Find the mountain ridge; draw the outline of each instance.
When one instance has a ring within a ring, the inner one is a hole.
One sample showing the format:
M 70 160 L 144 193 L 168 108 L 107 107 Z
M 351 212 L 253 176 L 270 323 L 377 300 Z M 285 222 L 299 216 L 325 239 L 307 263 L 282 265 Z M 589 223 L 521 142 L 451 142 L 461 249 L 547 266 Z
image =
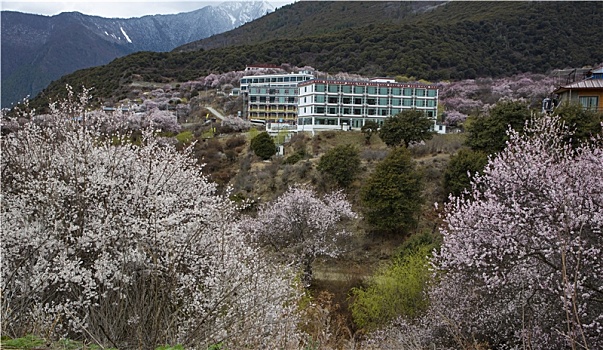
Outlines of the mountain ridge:
M 297 67 L 311 66 L 320 71 L 332 74 L 343 72 L 368 76 L 395 76 L 436 81 L 510 76 L 522 73 L 545 73 L 555 69 L 599 65 L 603 56 L 603 47 L 591 43 L 603 41 L 603 31 L 598 30 L 603 13 L 603 3 L 589 2 L 503 2 L 476 3 L 469 1 L 452 1 L 426 12 L 410 17 L 398 24 L 380 23 L 377 17 L 363 22 L 359 18 L 357 27 L 334 30 L 342 23 L 338 18 L 353 22 L 361 13 L 324 11 L 322 19 L 310 13 L 306 23 L 319 20 L 332 25 L 319 28 L 320 34 L 273 39 L 265 42 L 194 51 L 175 51 L 159 54 L 137 54 L 126 56 L 105 66 L 79 71 L 54 82 L 45 89 L 36 103 L 63 96 L 65 83 L 74 86 L 94 86 L 99 98 L 117 100 L 127 95 L 128 86 L 135 80 L 159 83 L 175 83 L 198 79 L 208 74 L 240 70 L 251 64 L 264 63 L 279 65 L 285 63 Z M 267 22 L 273 20 L 273 14 L 254 21 Z M 295 3 L 287 6 L 305 8 L 303 3 Z M 356 2 L 337 2 L 337 7 Z M 386 7 L 393 3 L 389 2 L 381 4 Z
M 52 81 L 76 70 L 106 64 L 119 57 L 139 51 L 167 52 L 182 44 L 235 28 L 274 9 L 272 5 L 264 1 L 235 3 L 229 2 L 216 6 L 206 6 L 195 11 L 163 15 L 151 15 L 129 18 L 109 18 L 87 15 L 77 12 L 66 12 L 51 16 L 37 15 L 12 11 L 2 11 L 2 107 L 6 106 L 21 99 L 27 95 L 35 95 Z

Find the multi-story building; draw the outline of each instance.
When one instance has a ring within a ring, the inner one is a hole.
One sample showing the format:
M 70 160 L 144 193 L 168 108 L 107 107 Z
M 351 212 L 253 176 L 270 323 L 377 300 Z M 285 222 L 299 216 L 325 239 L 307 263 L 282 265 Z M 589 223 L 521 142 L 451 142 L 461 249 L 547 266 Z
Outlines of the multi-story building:
M 302 73 L 278 74 L 256 75 L 243 77 L 240 81 L 240 91 L 244 96 L 244 111 L 243 113 L 248 120 L 259 120 L 267 122 L 277 122 L 295 124 L 297 119 L 298 103 L 298 84 L 314 78 L 312 74 L 304 72 Z
M 422 111 L 430 118 L 434 119 L 434 130 L 438 132 L 445 132 L 444 126 L 436 124 L 436 120 L 438 104 L 438 87 L 433 85 L 398 83 L 392 80 L 381 78 L 367 81 L 355 81 L 320 79 L 305 81 L 299 84 L 298 125 L 298 131 L 326 129 L 360 128 L 369 120 L 374 121 L 381 125 L 386 118 L 397 114 L 406 109 L 416 109 Z

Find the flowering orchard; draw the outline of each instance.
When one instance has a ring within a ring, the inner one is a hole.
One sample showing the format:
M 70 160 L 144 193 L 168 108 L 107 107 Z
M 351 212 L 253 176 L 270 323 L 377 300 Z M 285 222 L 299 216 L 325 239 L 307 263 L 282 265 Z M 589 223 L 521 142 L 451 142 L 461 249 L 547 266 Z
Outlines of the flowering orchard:
M 3 335 L 19 336 L 32 332 L 95 342 L 118 348 L 153 348 L 162 344 L 182 344 L 188 348 L 203 348 L 220 343 L 229 348 L 289 348 L 298 346 L 301 338 L 295 327 L 298 322 L 296 303 L 299 293 L 289 269 L 267 261 L 248 241 L 239 223 L 235 206 L 225 197 L 216 194 L 216 187 L 205 178 L 187 152 L 179 153 L 169 146 L 162 145 L 149 128 L 143 131 L 140 146 L 130 143 L 127 133 L 108 133 L 101 127 L 116 120 L 101 113 L 88 117 L 85 108 L 87 97 L 85 92 L 80 99 L 53 105 L 44 123 L 37 122 L 33 115 L 22 115 L 30 120 L 2 138 L 2 193 L 1 202 L 2 234 L 1 249 L 2 259 L 1 302 Z
M 403 320 L 378 337 L 382 345 L 417 343 L 425 345 L 434 343 L 449 347 L 475 347 L 549 349 L 572 348 L 603 349 L 603 185 L 603 147 L 601 138 L 575 148 L 564 140 L 565 131 L 556 117 L 544 117 L 527 124 L 523 136 L 511 130 L 507 148 L 490 161 L 483 173 L 475 178 L 470 195 L 454 198 L 446 208 L 442 247 L 433 260 L 439 282 L 429 291 L 430 309 L 424 317 L 416 321 Z

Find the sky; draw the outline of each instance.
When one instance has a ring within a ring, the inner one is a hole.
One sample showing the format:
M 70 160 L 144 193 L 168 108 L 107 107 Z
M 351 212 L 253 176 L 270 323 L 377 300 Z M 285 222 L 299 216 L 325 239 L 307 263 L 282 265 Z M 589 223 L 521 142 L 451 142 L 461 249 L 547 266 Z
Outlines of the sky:
M 228 1 L 237 1 L 235 0 L 210 1 L 188 0 L 164 0 L 160 1 L 136 0 L 123 1 L 117 0 L 93 1 L 72 1 L 68 2 L 54 1 L 41 1 L 23 0 L 19 1 L 5 0 L 1 0 L 1 9 L 29 13 L 44 15 L 54 15 L 64 12 L 78 11 L 84 14 L 112 18 L 122 18 L 141 17 L 146 15 L 167 14 L 172 14 L 184 12 L 190 12 L 209 5 L 216 5 Z M 280 7 L 286 4 L 294 2 L 294 0 L 266 0 L 275 7 Z

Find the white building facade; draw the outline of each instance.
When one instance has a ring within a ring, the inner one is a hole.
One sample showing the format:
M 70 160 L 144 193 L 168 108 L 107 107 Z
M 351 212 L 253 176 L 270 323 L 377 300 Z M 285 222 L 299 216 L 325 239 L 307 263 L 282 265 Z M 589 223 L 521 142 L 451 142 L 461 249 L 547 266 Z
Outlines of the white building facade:
M 303 82 L 315 78 L 312 74 L 304 72 L 305 73 L 276 74 L 258 75 L 246 76 L 240 79 L 240 91 L 244 98 L 244 109 L 243 113 L 247 120 L 259 120 L 268 123 L 287 123 L 293 125 L 296 123 L 298 110 L 298 98 L 299 94 L 298 85 Z
M 297 119 L 298 131 L 307 131 L 337 129 L 361 128 L 368 121 L 374 121 L 381 125 L 387 117 L 393 116 L 407 109 L 416 109 L 424 112 L 426 116 L 434 120 L 434 130 L 440 133 L 445 133 L 445 127 L 436 123 L 438 104 L 438 89 L 436 85 L 432 85 L 397 83 L 395 81 L 380 78 L 369 81 L 354 81 L 322 79 L 309 80 L 299 83 L 298 119 Z

